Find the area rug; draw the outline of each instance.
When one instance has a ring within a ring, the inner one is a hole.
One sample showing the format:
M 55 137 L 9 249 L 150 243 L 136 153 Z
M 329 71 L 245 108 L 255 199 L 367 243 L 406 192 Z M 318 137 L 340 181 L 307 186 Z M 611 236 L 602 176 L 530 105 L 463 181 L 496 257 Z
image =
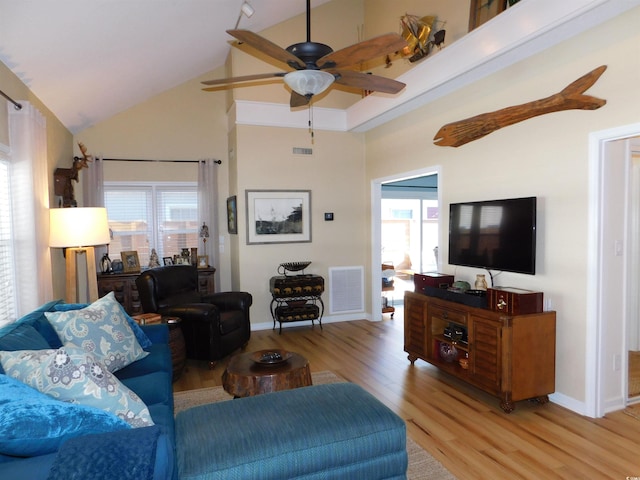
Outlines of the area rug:
M 457 480 L 454 476 L 437 460 L 410 438 L 407 437 L 408 466 L 407 477 L 410 480 Z M 205 388 L 174 393 L 174 409 L 176 414 L 189 408 L 204 404 L 232 400 L 232 396 L 225 392 L 221 386 Z M 314 385 L 331 383 L 344 382 L 345 380 L 329 371 L 312 373 L 312 380 Z

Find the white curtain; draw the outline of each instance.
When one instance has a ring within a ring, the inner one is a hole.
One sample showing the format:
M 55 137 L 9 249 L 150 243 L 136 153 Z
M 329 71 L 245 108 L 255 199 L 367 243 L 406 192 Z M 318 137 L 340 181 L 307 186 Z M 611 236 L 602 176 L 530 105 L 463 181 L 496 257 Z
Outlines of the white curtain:
M 104 177 L 103 166 L 104 162 L 102 156 L 96 156 L 93 162 L 88 163 L 88 168 L 82 169 L 83 200 L 82 207 L 105 207 L 104 194 Z M 101 272 L 100 265 L 102 257 L 107 251 L 107 246 L 95 246 L 96 271 Z
M 12 210 L 15 254 L 15 271 L 18 311 L 18 316 L 23 315 L 52 299 L 53 295 L 51 261 L 49 247 L 49 202 L 46 121 L 45 117 L 27 101 L 21 101 L 22 109 L 18 111 L 9 104 L 9 131 L 10 145 Z
M 219 266 L 217 261 L 219 249 L 219 232 L 218 225 L 219 213 L 217 198 L 218 200 L 217 165 L 213 159 L 205 159 L 198 162 L 198 203 L 200 228 L 204 222 L 209 228 L 210 237 L 206 241 L 206 250 L 202 254 L 209 255 L 209 265 L 216 268 L 215 277 L 215 284 L 217 292 L 220 287 L 220 277 Z M 202 251 L 202 238 L 197 250 Z

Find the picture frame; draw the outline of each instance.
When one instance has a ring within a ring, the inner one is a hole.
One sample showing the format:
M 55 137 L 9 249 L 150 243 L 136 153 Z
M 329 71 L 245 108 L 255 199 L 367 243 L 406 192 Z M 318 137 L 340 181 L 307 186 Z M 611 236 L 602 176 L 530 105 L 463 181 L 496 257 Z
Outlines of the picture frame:
M 247 244 L 303 243 L 311 241 L 311 190 L 246 190 L 246 211 L 247 233 Z
M 227 218 L 228 234 L 238 234 L 237 225 L 237 196 L 234 195 L 227 198 Z
M 166 266 L 172 265 L 174 264 L 173 259 L 173 257 L 163 257 L 163 264 Z
M 197 258 L 197 267 L 200 268 L 209 268 L 208 255 L 198 255 Z
M 123 267 L 123 273 L 140 273 L 140 264 L 138 255 L 138 251 L 122 251 L 121 256 Z

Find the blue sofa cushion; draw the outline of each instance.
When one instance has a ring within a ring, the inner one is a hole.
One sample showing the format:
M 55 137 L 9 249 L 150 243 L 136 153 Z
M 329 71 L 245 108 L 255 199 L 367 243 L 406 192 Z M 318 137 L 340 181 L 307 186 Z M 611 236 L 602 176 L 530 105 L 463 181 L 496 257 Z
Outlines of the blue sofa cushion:
M 124 315 L 124 310 L 111 292 L 83 309 L 63 312 L 45 312 L 45 315 L 65 345 L 69 343 L 82 347 L 86 351 L 95 355 L 106 367 L 112 373 L 148 355 L 141 347 L 136 338 Z
M 19 381 L 4 375 L 0 375 L 0 454 L 27 457 L 55 452 L 68 439 L 88 434 L 114 431 L 132 428 L 126 422 L 112 414 L 99 409 L 60 401 L 47 396 Z
M 12 351 L 21 350 L 50 349 L 50 347 L 46 339 L 29 323 L 16 323 L 12 328 L 10 333 L 0 337 L 0 350 Z
M 147 407 L 136 394 L 125 386 L 112 374 L 104 366 L 99 360 L 79 347 L 68 345 L 56 350 L 25 350 L 12 352 L 0 351 L 0 362 L 8 375 L 19 380 L 36 389 L 59 400 L 77 403 L 98 408 L 116 415 L 134 427 L 148 426 L 153 424 Z
M 124 317 L 131 328 L 138 342 L 143 349 L 146 349 L 152 345 L 152 342 L 138 324 L 129 316 L 121 305 L 120 306 L 121 312 Z M 90 304 L 56 304 L 54 307 L 54 311 L 62 312 L 82 309 L 88 307 Z

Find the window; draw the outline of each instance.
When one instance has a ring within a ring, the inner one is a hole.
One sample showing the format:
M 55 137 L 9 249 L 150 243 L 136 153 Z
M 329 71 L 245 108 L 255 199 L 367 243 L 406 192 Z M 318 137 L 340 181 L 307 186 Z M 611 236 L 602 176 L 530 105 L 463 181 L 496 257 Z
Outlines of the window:
M 113 239 L 109 247 L 111 258 L 118 258 L 121 251 L 137 251 L 141 267 L 148 265 L 151 249 L 154 248 L 160 258 L 180 254 L 182 248 L 198 247 L 198 212 L 197 187 L 195 183 L 138 183 L 106 182 L 104 194 L 110 228 L 113 234 Z
M 10 164 L 0 150 L 0 325 L 6 324 L 15 320 L 17 315 L 17 301 L 15 292 L 14 263 L 13 265 L 14 253 L 12 227 L 12 220 L 10 186 Z

